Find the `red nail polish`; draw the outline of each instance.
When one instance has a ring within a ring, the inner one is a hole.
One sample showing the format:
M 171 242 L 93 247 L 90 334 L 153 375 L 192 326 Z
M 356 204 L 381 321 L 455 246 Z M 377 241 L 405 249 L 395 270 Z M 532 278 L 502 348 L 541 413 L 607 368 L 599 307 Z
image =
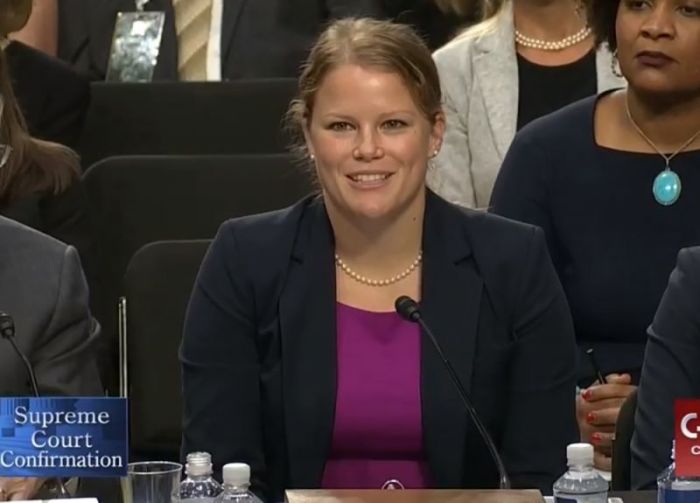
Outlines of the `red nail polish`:
M 591 441 L 593 444 L 597 444 L 600 443 L 601 439 L 601 437 L 599 433 L 593 433 L 591 436 Z
M 596 420 L 596 416 L 595 413 L 591 412 L 587 414 L 586 420 L 588 423 L 592 423 Z
M 583 399 L 588 400 L 590 399 L 591 393 L 590 389 L 585 389 L 581 394 L 583 398 Z

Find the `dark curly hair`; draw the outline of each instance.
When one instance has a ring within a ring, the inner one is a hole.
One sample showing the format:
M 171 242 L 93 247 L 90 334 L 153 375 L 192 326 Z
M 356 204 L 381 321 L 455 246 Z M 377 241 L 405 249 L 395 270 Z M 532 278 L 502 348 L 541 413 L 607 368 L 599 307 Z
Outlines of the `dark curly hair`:
M 606 44 L 609 46 L 610 50 L 614 52 L 617 48 L 616 31 L 616 21 L 619 5 L 621 0 L 590 0 L 588 5 L 589 13 L 589 22 L 595 35 L 597 45 Z

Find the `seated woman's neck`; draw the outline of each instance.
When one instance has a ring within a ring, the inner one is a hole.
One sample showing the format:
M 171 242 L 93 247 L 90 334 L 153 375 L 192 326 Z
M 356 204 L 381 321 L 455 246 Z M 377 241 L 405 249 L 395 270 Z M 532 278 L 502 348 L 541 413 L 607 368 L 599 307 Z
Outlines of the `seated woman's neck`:
M 397 218 L 378 221 L 364 221 L 347 218 L 339 212 L 335 212 L 329 208 L 328 212 L 335 235 L 335 253 L 346 262 L 353 264 L 369 275 L 373 274 L 379 277 L 386 276 L 386 271 L 391 271 L 415 260 L 422 247 L 423 215 L 422 207 L 415 215 L 411 214 L 402 215 Z
M 557 40 L 569 36 L 583 28 L 586 24 L 585 11 L 578 12 L 576 0 L 514 0 L 513 5 L 515 25 L 519 31 L 529 37 L 547 40 Z

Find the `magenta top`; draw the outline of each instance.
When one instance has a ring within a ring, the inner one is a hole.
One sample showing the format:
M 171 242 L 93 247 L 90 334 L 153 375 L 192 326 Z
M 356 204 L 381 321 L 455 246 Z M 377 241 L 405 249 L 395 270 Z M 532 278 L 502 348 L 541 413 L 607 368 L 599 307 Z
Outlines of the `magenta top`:
M 336 408 L 331 450 L 325 466 L 321 488 L 376 489 L 386 486 L 388 481 L 397 480 L 405 488 L 428 488 L 429 480 L 423 444 L 420 383 L 420 331 L 418 325 L 403 320 L 394 312 L 371 312 L 337 303 L 337 387 Z

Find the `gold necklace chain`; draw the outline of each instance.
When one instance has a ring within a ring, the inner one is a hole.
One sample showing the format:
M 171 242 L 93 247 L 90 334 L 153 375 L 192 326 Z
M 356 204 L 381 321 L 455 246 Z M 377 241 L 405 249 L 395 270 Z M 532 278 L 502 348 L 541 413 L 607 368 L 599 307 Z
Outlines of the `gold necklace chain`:
M 628 119 L 638 133 L 652 148 L 659 155 L 665 160 L 666 168 L 669 169 L 671 160 L 691 144 L 700 134 L 700 129 L 695 133 L 673 153 L 669 155 L 664 154 L 648 136 L 644 132 L 634 119 L 630 110 L 628 96 L 625 97 L 626 112 Z

